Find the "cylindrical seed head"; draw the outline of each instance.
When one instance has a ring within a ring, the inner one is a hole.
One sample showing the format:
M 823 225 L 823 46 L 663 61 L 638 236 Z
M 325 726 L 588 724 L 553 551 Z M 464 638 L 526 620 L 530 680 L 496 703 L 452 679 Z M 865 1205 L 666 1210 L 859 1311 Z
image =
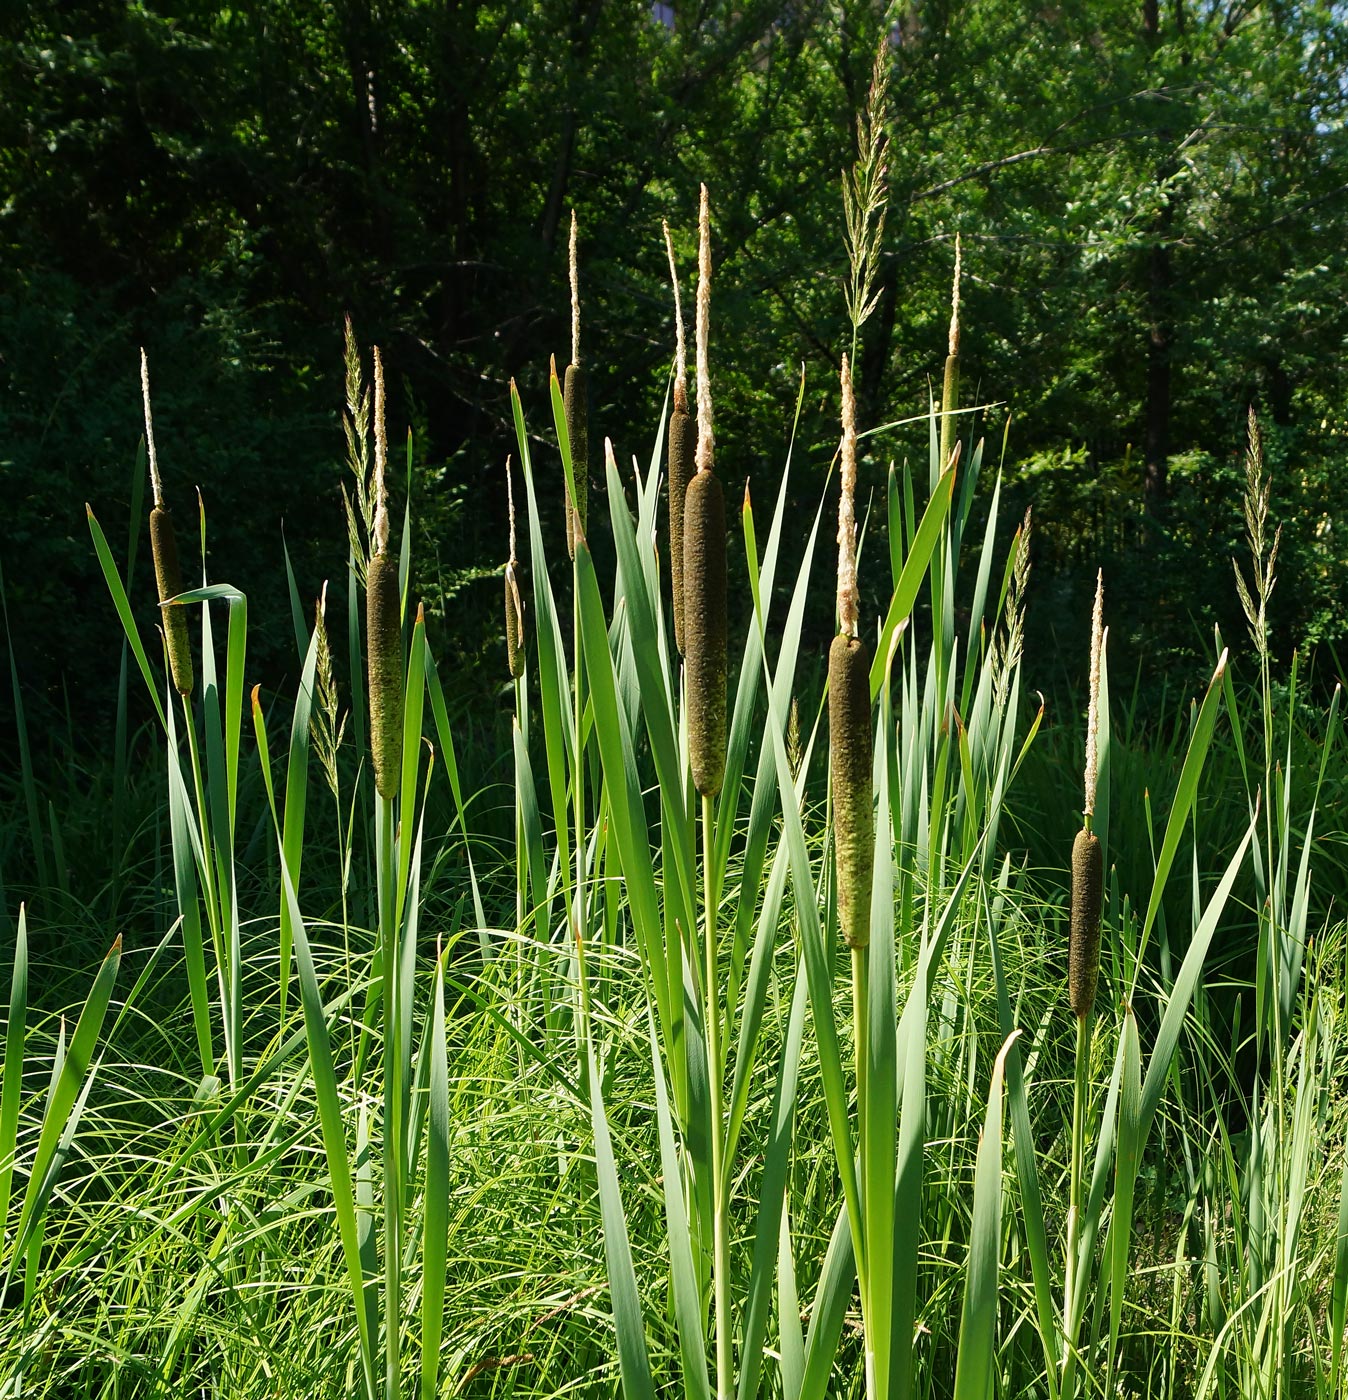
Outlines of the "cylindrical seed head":
M 150 513 L 150 526 L 152 554 L 160 603 L 183 592 L 181 575 L 172 516 L 168 508 L 157 506 Z M 181 606 L 160 609 L 166 639 L 171 674 L 175 688 L 184 696 L 192 693 L 194 680 L 186 612 Z
M 829 658 L 830 767 L 833 793 L 834 840 L 840 929 L 849 948 L 865 948 L 869 942 L 874 849 L 874 816 L 872 796 L 872 737 L 870 721 L 869 654 L 864 642 L 839 634 L 831 644 Z
M 577 536 L 584 537 L 587 529 L 588 485 L 588 430 L 586 373 L 579 365 L 572 363 L 567 366 L 564 378 L 564 406 L 577 498 L 575 502 L 567 501 L 567 539 L 569 555 L 574 559 Z
M 508 664 L 511 677 L 517 679 L 524 675 L 525 664 L 522 607 L 513 563 L 508 563 L 505 572 L 505 632 Z
M 403 656 L 400 613 L 400 595 L 397 560 L 388 552 L 379 552 L 370 559 L 367 575 L 367 660 L 369 691 L 371 746 L 376 788 L 380 796 L 392 801 L 400 787 L 403 701 Z
M 1069 995 L 1072 1012 L 1079 1018 L 1089 1015 L 1094 1003 L 1099 967 L 1101 918 L 1103 894 L 1103 853 L 1099 840 L 1092 832 L 1082 829 L 1075 838 L 1072 853 L 1069 966 Z
M 669 511 L 671 575 L 672 581 L 675 636 L 680 653 L 684 653 L 684 525 L 686 492 L 694 475 L 697 440 L 697 419 L 676 404 L 670 419 L 668 437 Z
M 709 471 L 697 473 L 687 487 L 684 505 L 684 632 L 690 761 L 695 784 L 701 794 L 712 798 L 720 792 L 724 776 L 726 751 L 727 605 L 726 530 L 724 496 L 720 481 Z
M 946 357 L 942 401 L 942 418 L 940 440 L 940 457 L 939 470 L 944 473 L 949 465 L 950 456 L 957 436 L 955 412 L 958 408 L 960 375 L 959 356 L 953 354 Z

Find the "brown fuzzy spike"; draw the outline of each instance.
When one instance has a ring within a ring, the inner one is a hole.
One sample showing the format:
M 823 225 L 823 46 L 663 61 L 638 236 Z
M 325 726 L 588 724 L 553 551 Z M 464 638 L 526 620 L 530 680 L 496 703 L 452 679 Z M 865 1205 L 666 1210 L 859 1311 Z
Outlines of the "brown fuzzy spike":
M 573 474 L 578 498 L 574 504 L 568 499 L 567 506 L 567 538 L 569 555 L 574 559 L 577 535 L 584 538 L 587 528 L 588 504 L 588 426 L 586 373 L 579 365 L 572 363 L 567 366 L 564 378 L 564 408 L 571 450 Z
M 525 668 L 523 621 L 521 614 L 521 603 L 513 564 L 507 564 L 505 575 L 505 630 L 508 665 L 511 677 L 517 679 L 523 676 Z
M 684 508 L 684 631 L 690 760 L 695 784 L 701 794 L 712 798 L 720 792 L 724 776 L 726 748 L 727 606 L 726 535 L 724 496 L 720 481 L 709 471 L 697 472 L 687 489 Z
M 1083 829 L 1077 835 L 1073 844 L 1070 925 L 1069 972 L 1069 995 L 1072 1012 L 1079 1018 L 1089 1015 L 1093 1007 L 1098 977 L 1103 889 L 1103 853 L 1099 840 L 1093 833 Z
M 863 641 L 838 634 L 830 646 L 829 660 L 830 767 L 833 792 L 834 839 L 840 928 L 849 947 L 863 948 L 869 945 L 874 846 L 874 815 L 872 793 L 872 736 L 870 719 L 869 654 Z
M 156 506 L 150 513 L 151 546 L 160 603 L 183 592 L 181 575 L 172 516 L 167 508 Z M 194 677 L 186 613 L 182 606 L 161 608 L 171 674 L 175 688 L 185 697 L 193 691 Z
M 697 426 L 695 418 L 676 404 L 670 418 L 668 437 L 669 506 L 670 550 L 675 636 L 680 653 L 684 653 L 684 522 L 686 493 L 695 471 L 695 459 L 697 440 Z
M 400 595 L 397 560 L 388 551 L 377 553 L 370 559 L 367 576 L 367 657 L 370 715 L 370 735 L 376 788 L 381 797 L 392 801 L 400 787 L 403 701 L 403 652 L 400 615 Z

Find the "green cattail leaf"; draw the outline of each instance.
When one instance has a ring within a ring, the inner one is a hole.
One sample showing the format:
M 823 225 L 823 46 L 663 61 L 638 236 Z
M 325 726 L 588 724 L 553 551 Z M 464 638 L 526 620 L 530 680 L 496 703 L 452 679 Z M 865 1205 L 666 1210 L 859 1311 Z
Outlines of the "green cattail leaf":
M 118 934 L 102 963 L 75 1026 L 65 1055 L 54 1068 L 38 1140 L 29 1169 L 28 1181 L 6 1273 L 7 1278 L 15 1262 L 23 1257 L 38 1227 L 55 1179 L 50 1171 L 77 1102 L 87 1091 L 93 1072 L 93 1054 L 110 1000 L 121 957 L 122 939 Z
M 12 968 L 9 1010 L 4 1043 L 3 1086 L 0 1090 L 0 1222 L 7 1220 L 13 1175 L 22 1083 L 28 998 L 28 950 L 25 906 L 20 905 Z
M 831 643 L 829 661 L 830 768 L 833 792 L 834 841 L 837 876 L 839 926 L 849 948 L 865 948 L 870 942 L 870 913 L 874 851 L 874 801 L 872 791 L 873 750 L 870 720 L 869 655 L 860 639 L 839 635 Z
M 403 657 L 397 560 L 385 550 L 370 558 L 367 576 L 367 650 L 371 743 L 376 788 L 381 797 L 392 801 L 399 789 L 402 740 L 403 680 Z
M 670 560 L 676 645 L 680 653 L 684 654 L 684 517 L 686 492 L 695 472 L 697 433 L 696 418 L 676 406 L 671 415 L 668 432 L 668 467 Z
M 695 785 L 702 795 L 715 798 L 722 786 L 726 761 L 727 595 L 725 504 L 721 482 L 709 471 L 699 472 L 690 484 L 685 498 L 684 543 L 685 653 L 688 712 L 689 753 Z
M 567 537 L 569 554 L 574 558 L 577 538 L 585 536 L 588 526 L 588 433 L 587 374 L 578 364 L 568 364 L 564 379 L 564 398 L 565 418 L 570 447 L 575 500 L 567 500 Z
M 655 1400 L 642 1312 L 632 1257 L 629 1234 L 601 1091 L 602 1078 L 592 1045 L 588 1050 L 591 1110 L 603 1235 L 624 1400 Z
M 995 1360 L 999 1258 L 1001 1235 L 1002 1120 L 1003 1083 L 1006 1058 L 1019 1030 L 1013 1031 L 999 1051 L 992 1073 L 987 1111 L 976 1161 L 969 1251 L 966 1272 L 964 1303 L 953 1392 L 954 1400 L 985 1400 L 992 1394 Z
M 172 516 L 168 509 L 156 506 L 150 513 L 151 545 L 160 605 L 184 592 Z M 175 687 L 183 696 L 192 693 L 194 679 L 186 614 L 177 606 L 161 607 L 171 672 Z
M 1083 829 L 1078 832 L 1073 844 L 1072 857 L 1069 964 L 1069 999 L 1073 1014 L 1079 1018 L 1088 1016 L 1093 1009 L 1099 968 L 1101 918 L 1103 899 L 1103 852 L 1099 840 L 1093 833 Z

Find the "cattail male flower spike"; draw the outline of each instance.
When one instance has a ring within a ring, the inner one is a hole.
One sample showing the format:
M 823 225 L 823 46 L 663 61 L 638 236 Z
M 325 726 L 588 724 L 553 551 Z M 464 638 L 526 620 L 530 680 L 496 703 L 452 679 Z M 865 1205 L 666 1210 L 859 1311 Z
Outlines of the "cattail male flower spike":
M 587 378 L 580 362 L 580 323 L 578 282 L 577 220 L 572 210 L 569 246 L 569 273 L 571 296 L 571 361 L 565 370 L 563 395 L 567 432 L 570 444 L 576 500 L 567 499 L 567 539 L 569 555 L 574 559 L 577 540 L 586 534 L 588 513 L 588 431 Z
M 664 228 L 675 307 L 676 333 L 676 370 L 672 409 L 668 432 L 668 473 L 670 552 L 675 638 L 679 652 L 684 653 L 684 514 L 687 489 L 694 473 L 698 430 L 696 421 L 690 413 L 688 399 L 685 333 L 672 239 L 667 221 Z
M 1101 672 L 1106 633 L 1103 624 L 1103 572 L 1098 575 L 1092 622 L 1089 701 L 1086 745 L 1084 823 L 1073 844 L 1069 952 L 1069 1000 L 1073 1014 L 1080 1019 L 1091 1015 L 1098 978 L 1103 890 L 1104 857 L 1100 841 L 1092 829 L 1098 784 Z

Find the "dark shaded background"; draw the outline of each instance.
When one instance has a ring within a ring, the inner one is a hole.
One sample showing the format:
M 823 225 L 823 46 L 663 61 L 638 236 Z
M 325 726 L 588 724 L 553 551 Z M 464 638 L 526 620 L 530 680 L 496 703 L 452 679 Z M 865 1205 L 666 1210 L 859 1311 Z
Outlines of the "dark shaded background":
M 796 506 L 813 511 L 836 440 L 836 361 L 845 344 L 839 171 L 850 162 L 878 34 L 888 33 L 893 68 L 883 286 L 857 371 L 863 428 L 921 412 L 944 353 L 955 230 L 965 246 L 964 377 L 983 399 L 993 461 L 1010 411 L 1007 519 L 1033 503 L 1037 522 L 1028 655 L 1031 681 L 1045 688 L 1071 678 L 1084 650 L 1095 567 L 1107 569 L 1116 692 L 1190 688 L 1210 667 L 1212 624 L 1242 632 L 1229 558 L 1244 553 L 1239 505 L 1246 405 L 1260 409 L 1284 540 L 1273 630 L 1277 649 L 1340 638 L 1348 611 L 1344 500 L 1348 26 L 1341 11 L 1315 5 L 1144 3 L 794 4 L 413 3 L 271 0 L 245 5 L 91 3 L 13 5 L 0 28 L 0 546 L 13 650 L 33 731 L 97 749 L 110 723 L 120 635 L 87 537 L 87 500 L 124 561 L 140 415 L 137 346 L 148 348 L 167 491 L 190 540 L 196 486 L 208 511 L 210 577 L 245 587 L 251 603 L 250 678 L 281 686 L 294 666 L 281 526 L 306 600 L 344 573 L 341 335 L 344 314 L 386 354 L 394 444 L 412 427 L 415 584 L 460 706 L 497 696 L 505 673 L 498 618 L 512 375 L 536 432 L 547 426 L 547 356 L 567 359 L 566 225 L 578 210 L 592 432 L 647 460 L 665 390 L 673 339 L 660 218 L 671 220 L 690 291 L 698 182 L 712 190 L 717 267 L 713 346 L 720 468 L 733 501 L 746 477 L 774 491 L 805 364 Z M 862 478 L 880 502 L 889 459 L 926 461 L 924 428 L 869 437 Z M 148 629 L 154 613 L 145 537 L 132 590 Z

